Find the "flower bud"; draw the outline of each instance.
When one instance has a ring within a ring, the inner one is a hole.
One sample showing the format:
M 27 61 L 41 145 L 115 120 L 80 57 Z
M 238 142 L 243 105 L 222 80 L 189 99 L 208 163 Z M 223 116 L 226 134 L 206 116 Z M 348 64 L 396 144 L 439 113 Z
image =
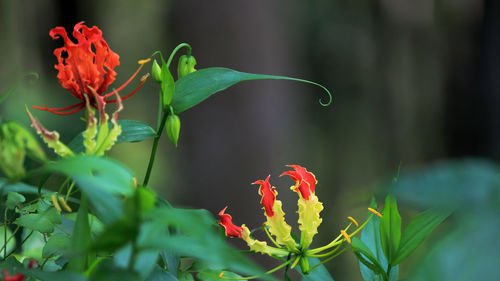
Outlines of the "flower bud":
M 176 148 L 178 142 L 180 130 L 180 120 L 178 116 L 174 114 L 170 114 L 167 118 L 166 123 L 166 131 L 167 135 L 170 140 L 174 145 Z
M 162 72 L 160 67 L 156 60 L 154 60 L 152 66 L 152 68 L 151 73 L 153 78 L 157 83 L 161 83 L 162 79 Z
M 196 59 L 192 56 L 188 56 L 184 55 L 179 58 L 178 69 L 177 68 L 178 74 L 178 79 L 179 79 L 197 70 L 194 68 L 196 64 Z
M 305 274 L 309 274 L 310 269 L 309 266 L 309 261 L 307 257 L 301 257 L 299 262 L 303 273 Z

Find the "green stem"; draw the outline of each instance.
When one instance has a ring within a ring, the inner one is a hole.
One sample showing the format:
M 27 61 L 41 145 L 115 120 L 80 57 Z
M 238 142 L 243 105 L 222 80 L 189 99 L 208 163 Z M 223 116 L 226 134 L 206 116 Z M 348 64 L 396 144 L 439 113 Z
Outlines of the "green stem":
M 8 243 L 11 239 L 15 237 L 15 235 L 20 228 L 20 226 L 17 226 L 13 233 L 12 234 L 7 240 L 4 244 L 4 245 L 0 250 L 0 252 L 4 250 L 6 247 Z M 6 227 L 6 224 L 3 226 Z
M 324 246 L 314 249 L 309 250 L 308 253 L 309 254 L 315 254 L 325 250 L 329 249 L 334 246 L 339 245 L 337 244 L 342 243 L 338 240 L 343 237 L 342 234 L 339 234 L 335 239 L 328 244 Z M 353 224 L 351 223 L 343 230 L 347 231 L 350 227 Z
M 152 149 L 148 166 L 145 177 L 143 182 L 143 186 L 147 186 L 147 185 L 149 181 L 152 169 L 154 164 L 156 152 L 157 150 L 159 141 L 161 136 L 163 132 L 163 129 L 165 125 L 167 118 L 168 114 L 164 113 L 159 127 L 155 137 L 154 140 Z
M 281 248 L 281 246 L 273 239 L 266 226 L 264 224 L 262 227 L 270 240 L 276 247 Z
M 7 214 L 8 210 L 9 209 L 5 208 L 4 219 L 5 224 L 4 225 L 4 241 L 5 245 L 4 250 L 4 254 L 3 256 L 5 260 L 7 255 L 6 251 L 7 247 L 6 248 L 7 242 Z
M 175 56 L 176 52 L 182 48 L 185 47 L 188 49 L 187 54 L 189 57 L 191 54 L 192 49 L 191 46 L 187 43 L 181 43 L 173 50 L 167 62 L 167 68 L 169 68 L 174 56 Z
M 71 193 L 74 186 L 75 186 L 75 182 L 73 180 L 67 192 L 65 197 L 65 201 L 68 201 L 68 199 Z
M 286 262 L 264 273 L 265 275 L 270 274 L 288 265 L 289 264 L 293 261 L 295 260 L 291 259 Z M 222 276 L 221 278 L 223 279 L 232 280 L 249 280 L 261 277 L 256 275 L 257 276 L 244 277 L 236 278 L 230 277 L 226 277 Z
M 70 181 L 70 179 L 68 176 L 60 186 L 59 191 L 58 189 L 58 194 L 61 194 L 63 190 L 65 185 Z
M 336 257 L 348 249 L 348 247 L 346 247 L 341 250 L 341 251 L 334 255 L 324 260 L 318 264 L 317 264 L 314 266 L 310 268 L 309 272 L 310 272 L 321 265 L 327 262 Z
M 340 244 L 332 250 L 326 253 L 322 254 L 307 254 L 306 252 L 306 256 L 308 257 L 315 258 L 321 258 L 329 256 L 332 254 L 333 254 L 343 245 L 341 244 Z
M 8 258 L 11 254 L 17 251 L 27 240 L 33 233 L 34 231 L 32 230 L 23 240 L 20 244 L 16 245 L 18 246 L 6 256 L 5 255 L 4 259 Z

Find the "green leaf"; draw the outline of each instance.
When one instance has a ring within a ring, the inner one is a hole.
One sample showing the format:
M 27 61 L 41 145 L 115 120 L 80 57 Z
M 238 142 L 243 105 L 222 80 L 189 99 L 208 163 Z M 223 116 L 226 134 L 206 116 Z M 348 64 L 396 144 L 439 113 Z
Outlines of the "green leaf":
M 215 67 L 213 68 L 207 68 L 199 70 L 183 77 L 175 83 L 175 93 L 173 97 L 172 104 L 175 113 L 177 114 L 186 110 L 200 103 L 215 93 L 222 91 L 240 82 L 246 81 L 266 79 L 274 79 L 289 80 L 312 84 L 322 88 L 329 95 L 329 101 L 326 103 L 319 102 L 325 106 L 330 105 L 332 100 L 330 92 L 322 85 L 306 80 L 282 76 L 267 75 L 247 73 L 241 72 L 226 68 Z
M 225 280 L 219 277 L 222 271 L 224 277 L 229 278 L 242 278 L 242 276 L 232 272 L 227 271 L 213 270 L 208 270 L 200 272 L 195 276 L 201 281 L 216 281 Z
M 79 155 L 74 157 L 63 159 L 55 163 L 48 164 L 36 173 L 46 173 L 57 172 L 62 173 L 72 178 L 87 197 L 92 204 L 93 210 L 97 217 L 106 224 L 111 223 L 121 217 L 123 213 L 122 196 L 130 196 L 134 193 L 132 174 L 129 170 L 117 162 L 106 158 L 82 155 Z
M 303 277 L 302 281 L 332 281 L 334 280 L 326 268 L 323 263 L 323 265 L 319 266 L 313 270 L 308 273 L 310 274 L 303 274 L 301 270 L 297 270 L 302 276 Z M 308 257 L 310 269 L 311 268 L 321 262 L 320 261 L 320 260 L 316 258 L 309 258 Z
M 124 280 L 129 281 L 140 281 L 145 280 L 140 277 L 137 273 L 121 268 L 115 265 L 111 259 L 105 259 L 97 265 L 97 268 L 91 274 L 88 281 L 122 281 Z
M 0 178 L 0 196 L 7 194 L 10 192 L 16 192 L 26 194 L 37 194 L 38 192 L 38 188 L 21 182 L 11 183 L 12 184 L 7 184 L 8 180 L 4 178 Z M 42 195 L 50 191 L 42 190 Z
M 54 230 L 54 226 L 61 223 L 62 219 L 60 213 L 53 207 L 51 207 L 46 210 L 40 213 L 36 214 L 29 214 L 23 215 L 18 218 L 13 223 L 26 228 L 43 233 L 52 233 Z
M 136 238 L 138 231 L 137 226 L 132 221 L 123 219 L 114 222 L 105 229 L 103 233 L 98 236 L 93 244 L 92 243 L 91 249 L 95 251 L 114 251 L 122 247 L 128 243 Z
M 385 269 L 381 266 L 377 259 L 368 246 L 361 241 L 361 240 L 356 237 L 355 236 L 352 240 L 351 246 L 352 246 L 354 252 L 358 254 L 359 255 L 357 255 L 359 259 L 363 264 L 369 268 L 376 274 L 383 274 L 385 273 Z M 360 255 L 359 254 L 362 254 L 362 256 Z
M 178 279 L 173 275 L 169 272 L 163 269 L 157 265 L 155 265 L 155 267 L 153 271 L 150 275 L 146 280 L 147 281 L 178 281 Z
M 178 274 L 178 277 L 177 277 L 179 281 L 194 281 L 194 278 L 192 274 L 188 272 L 182 271 L 181 270 Z
M 448 209 L 438 208 L 434 208 L 423 212 L 412 219 L 408 225 L 405 229 L 402 235 L 402 239 L 396 256 L 394 259 L 394 265 L 398 264 L 408 257 L 423 241 L 432 231 L 432 230 L 448 217 L 452 212 Z
M 175 91 L 175 87 L 176 85 L 174 79 L 169 70 L 167 64 L 163 63 L 162 66 L 161 75 L 162 73 L 161 90 L 162 97 L 161 99 L 164 107 L 169 106 L 172 100 Z
M 116 143 L 129 142 L 138 142 L 153 138 L 156 136 L 156 132 L 148 125 L 142 122 L 134 120 L 119 120 L 118 123 L 122 128 L 122 133 L 118 137 Z M 85 151 L 83 143 L 83 136 L 81 132 L 67 145 L 73 152 L 77 153 Z M 112 125 L 110 122 L 110 129 Z
M 79 272 L 83 272 L 87 268 L 88 264 L 88 256 L 86 255 L 86 251 L 91 241 L 90 229 L 88 217 L 88 202 L 84 195 L 82 196 L 74 229 L 71 239 L 70 243 L 71 251 L 75 253 L 76 255 L 70 258 L 68 264 L 68 268 L 73 271 Z
M 48 240 L 43 249 L 42 256 L 43 258 L 47 258 L 56 255 L 60 255 L 65 253 L 69 247 L 70 245 L 70 238 L 63 234 L 59 233 L 52 235 Z
M 27 269 L 19 262 L 12 256 L 3 261 L 0 262 L 0 269 L 4 269 L 8 270 L 10 274 L 21 273 L 28 277 L 34 278 L 41 281 L 69 281 L 67 280 L 76 281 L 86 281 L 87 279 L 81 275 L 66 271 L 52 272 L 47 272 L 41 271 L 37 269 Z
M 142 249 L 149 249 L 166 250 L 181 255 L 197 258 L 206 263 L 218 268 L 221 268 L 247 275 L 254 275 L 263 276 L 259 279 L 275 280 L 272 276 L 264 275 L 262 270 L 256 265 L 240 253 L 237 252 L 224 241 L 213 226 L 215 218 L 205 210 L 187 210 L 172 208 L 161 207 L 151 211 L 144 217 L 161 229 L 167 227 L 175 227 L 179 232 L 179 234 L 172 234 L 166 238 L 162 231 L 149 232 L 138 240 L 138 247 Z
M 360 239 L 371 251 L 375 257 L 382 268 L 387 268 L 387 261 L 383 252 L 380 240 L 380 229 L 379 231 L 380 218 L 374 215 L 370 215 L 366 218 L 371 217 L 370 221 L 366 224 L 361 233 Z M 360 261 L 359 264 L 361 273 L 363 280 L 368 281 L 383 281 L 383 275 L 378 275 Z M 370 207 L 374 209 L 378 209 L 377 204 L 374 197 L 372 200 Z
M 401 238 L 401 219 L 400 215 L 398 211 L 396 199 L 391 193 L 385 198 L 385 204 L 384 209 L 382 212 L 382 217 L 380 220 L 380 231 L 381 243 L 383 251 L 389 263 L 389 264 L 393 265 L 400 242 Z
M 25 202 L 25 197 L 22 195 L 16 192 L 9 192 L 7 198 L 6 205 L 8 209 L 13 209 L 22 203 Z

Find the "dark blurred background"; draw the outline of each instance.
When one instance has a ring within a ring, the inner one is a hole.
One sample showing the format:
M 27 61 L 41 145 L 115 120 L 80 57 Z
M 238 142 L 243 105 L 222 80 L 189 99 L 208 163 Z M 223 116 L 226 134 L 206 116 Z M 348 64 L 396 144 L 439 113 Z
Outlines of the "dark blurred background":
M 75 23 L 84 20 L 88 26 L 98 25 L 112 50 L 120 55 L 117 79 L 111 87 L 119 87 L 137 68 L 137 60 L 149 57 L 157 49 L 167 55 L 179 42 L 191 43 L 199 68 L 221 66 L 247 72 L 292 76 L 317 81 L 333 91 L 334 103 L 329 107 L 321 107 L 317 100 L 325 97 L 320 88 L 288 81 L 267 81 L 245 82 L 212 97 L 200 105 L 180 115 L 182 126 L 179 147 L 175 150 L 165 137 L 161 143 L 151 185 L 174 205 L 207 209 L 215 214 L 227 204 L 236 223 L 256 227 L 264 221 L 256 187 L 249 184 L 271 174 L 271 182 L 277 187 L 290 223 L 296 220 L 296 194 L 288 190 L 292 180 L 278 177 L 287 164 L 301 164 L 317 175 L 317 194 L 324 203 L 323 220 L 315 245 L 319 246 L 337 234 L 349 215 L 362 219 L 372 194 L 377 192 L 373 184 L 394 177 L 400 162 L 403 170 L 425 165 L 440 159 L 476 156 L 499 160 L 500 153 L 500 2 L 495 0 L 431 0 L 409 1 L 386 0 L 230 1 L 135 1 L 131 0 L 55 1 L 0 0 L 0 90 L 4 92 L 21 73 L 33 70 L 41 75 L 38 82 L 21 86 L 0 108 L 3 118 L 28 121 L 24 111 L 24 104 L 57 107 L 73 104 L 76 100 L 57 82 L 53 50 L 62 45 L 62 40 L 52 40 L 47 33 L 55 26 L 64 26 L 70 33 Z M 138 94 L 126 101 L 121 119 L 137 119 L 155 125 L 159 88 L 151 79 Z M 113 149 L 111 155 L 129 166 L 139 178 L 144 177 L 152 141 L 133 144 L 120 144 Z M 59 131 L 64 141 L 69 141 L 85 127 L 79 115 L 59 116 L 32 110 L 47 128 Z M 334 278 L 341 280 L 362 280 L 352 254 L 346 254 L 327 265 Z M 126 89 L 131 92 L 138 83 L 137 79 Z

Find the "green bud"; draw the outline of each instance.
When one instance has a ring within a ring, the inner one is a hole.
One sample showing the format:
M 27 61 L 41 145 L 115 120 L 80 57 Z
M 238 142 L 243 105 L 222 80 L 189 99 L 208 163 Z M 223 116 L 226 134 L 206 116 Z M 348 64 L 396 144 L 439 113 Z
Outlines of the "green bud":
M 178 79 L 179 79 L 197 70 L 194 68 L 196 64 L 196 59 L 192 56 L 188 56 L 184 55 L 179 58 L 178 69 L 177 68 L 178 74 Z
M 166 123 L 166 131 L 167 135 L 170 140 L 174 145 L 176 148 L 178 142 L 180 130 L 180 120 L 178 116 L 174 114 L 170 114 L 167 118 Z
M 164 64 L 162 68 L 162 79 L 160 87 L 161 89 L 161 98 L 163 105 L 164 108 L 168 107 L 171 103 L 175 90 L 175 83 L 174 79 L 169 70 L 166 66 L 166 64 Z
M 309 275 L 309 262 L 308 258 L 303 256 L 304 257 L 301 257 L 299 262 L 303 273 L 307 275 L 308 273 Z
M 158 83 L 161 83 L 162 79 L 162 72 L 160 67 L 156 60 L 154 60 L 152 66 L 152 71 L 151 71 L 153 79 Z

